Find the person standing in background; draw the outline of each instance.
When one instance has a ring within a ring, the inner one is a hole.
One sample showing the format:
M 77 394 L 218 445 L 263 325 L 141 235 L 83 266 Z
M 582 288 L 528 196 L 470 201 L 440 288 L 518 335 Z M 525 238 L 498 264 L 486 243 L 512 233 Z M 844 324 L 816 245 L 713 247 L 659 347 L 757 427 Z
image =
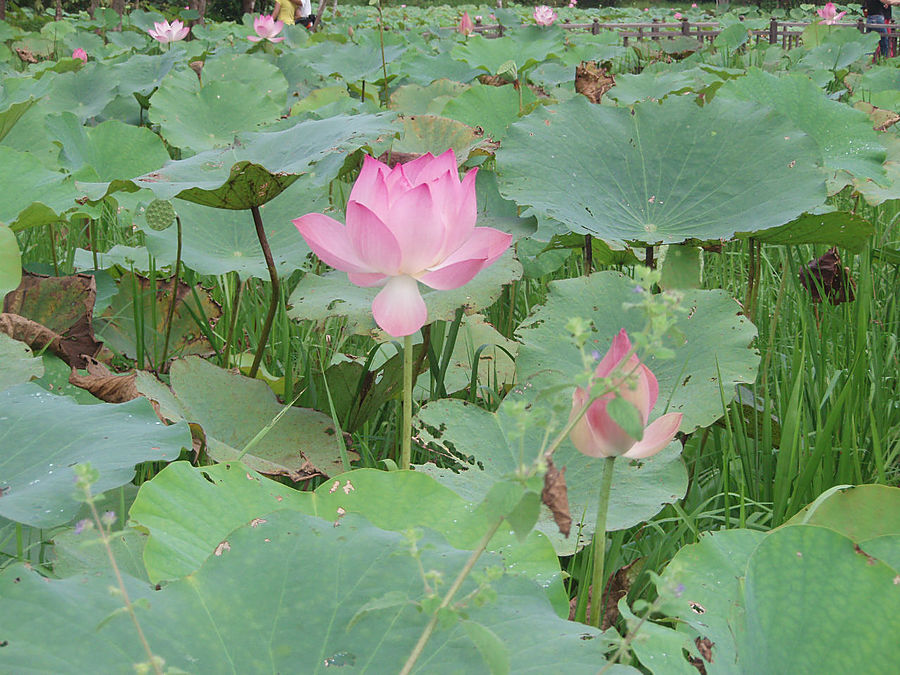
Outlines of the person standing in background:
M 893 56 L 887 27 L 884 24 L 891 22 L 892 16 L 892 6 L 900 4 L 900 0 L 865 0 L 865 7 L 867 19 L 867 23 L 870 27 L 867 32 L 875 31 L 881 35 L 879 42 L 879 52 L 881 56 L 886 58 Z
M 275 0 L 275 5 L 272 14 L 272 19 L 282 21 L 287 25 L 293 25 L 299 23 L 308 29 L 313 25 L 315 18 L 311 11 L 311 0 Z

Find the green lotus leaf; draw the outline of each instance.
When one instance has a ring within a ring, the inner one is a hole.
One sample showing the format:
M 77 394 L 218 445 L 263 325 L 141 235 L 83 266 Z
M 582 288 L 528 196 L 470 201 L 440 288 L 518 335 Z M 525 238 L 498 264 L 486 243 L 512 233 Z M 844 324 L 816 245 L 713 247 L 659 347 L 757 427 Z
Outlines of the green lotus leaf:
M 463 83 L 470 82 L 484 71 L 454 58 L 447 52 L 442 52 L 436 55 L 430 55 L 426 58 L 422 58 L 422 52 L 410 49 L 405 52 L 399 63 L 398 67 L 410 82 L 421 85 L 427 85 L 435 81 L 446 79 Z
M 0 502 L 0 515 L 15 521 L 44 528 L 62 524 L 74 517 L 81 505 L 76 498 L 72 465 L 89 462 L 99 473 L 99 479 L 91 488 L 96 495 L 132 481 L 135 465 L 143 461 L 176 459 L 183 447 L 191 447 L 190 436 L 186 423 L 163 427 L 147 401 L 137 400 L 121 404 L 79 405 L 69 398 L 50 394 L 35 383 L 26 383 L 0 392 L 0 407 L 4 411 L 0 423 L 0 437 L 3 447 L 18 450 L 0 457 L 0 486 L 4 490 Z
M 483 132 L 456 120 L 433 115 L 414 115 L 402 119 L 403 129 L 400 138 L 391 146 L 394 151 L 418 155 L 429 152 L 436 156 L 449 149 L 453 149 L 460 162 L 468 157 L 471 151 L 483 141 Z
M 73 528 L 53 535 L 53 570 L 55 575 L 62 578 L 85 574 L 91 574 L 108 567 L 110 563 L 107 550 L 91 531 L 77 533 Z M 110 547 L 122 574 L 149 582 L 143 563 L 142 554 L 147 538 L 146 534 L 130 527 L 123 530 L 114 531 L 110 535 Z M 117 522 L 124 522 L 126 518 L 120 517 Z
M 520 110 L 519 92 L 511 86 L 494 87 L 477 83 L 449 101 L 441 114 L 464 123 L 472 127 L 481 127 L 488 136 L 495 140 L 501 140 L 505 135 L 509 124 L 518 119 Z M 536 104 L 537 98 L 529 88 L 525 87 L 522 91 L 522 105 L 525 111 L 532 109 Z
M 484 69 L 489 74 L 495 74 L 509 60 L 514 60 L 520 73 L 545 60 L 549 55 L 562 52 L 564 48 L 565 34 L 564 30 L 556 26 L 548 27 L 528 26 L 501 38 L 488 39 L 478 34 L 470 35 L 466 41 L 455 46 L 451 52 L 454 58 L 466 62 L 471 66 Z
M 414 84 L 405 85 L 398 88 L 391 93 L 391 108 L 406 115 L 428 114 L 441 115 L 443 110 L 447 103 L 468 89 L 468 85 L 447 79 L 439 79 L 426 86 Z
M 852 93 L 850 102 L 864 101 L 881 108 L 885 108 L 893 111 L 900 110 L 900 95 L 897 90 L 900 86 L 900 73 L 894 66 L 873 66 L 862 73 L 848 75 L 845 80 Z M 871 37 L 877 37 L 877 33 L 871 33 Z M 873 40 L 872 51 L 875 44 Z
M 48 116 L 46 123 L 52 139 L 61 145 L 60 164 L 74 174 L 77 179 L 91 181 L 110 181 L 121 178 L 137 176 L 160 167 L 170 159 L 162 139 L 147 128 L 133 126 L 117 121 L 106 121 L 95 127 L 85 127 L 71 112 L 58 115 Z
M 234 460 L 262 429 L 270 425 L 283 408 L 270 388 L 262 381 L 224 370 L 198 357 L 191 357 L 174 361 L 170 371 L 171 391 L 148 374 L 141 374 L 137 381 L 138 391 L 159 404 L 162 414 L 169 419 L 182 419 L 203 427 L 207 453 L 212 460 L 223 462 Z M 295 481 L 304 480 L 316 475 L 331 475 L 341 471 L 343 466 L 338 444 L 344 442 L 336 433 L 331 418 L 314 410 L 292 407 L 265 434 L 253 444 L 244 458 L 245 463 L 261 473 L 286 476 Z M 357 453 L 347 451 L 348 460 L 358 459 Z
M 22 152 L 0 145 L 0 185 L 4 186 L 0 199 L 0 222 L 6 222 L 14 231 L 58 221 L 60 214 L 75 206 L 76 192 L 73 179 L 69 175 L 45 168 L 35 156 L 27 152 Z
M 689 70 L 668 70 L 654 71 L 646 70 L 640 74 L 622 74 L 616 76 L 615 85 L 608 91 L 607 96 L 615 100 L 621 105 L 631 105 L 637 102 L 646 100 L 659 101 L 673 94 L 681 94 L 687 92 L 699 92 L 707 88 L 711 83 L 719 81 L 719 77 L 699 68 L 694 68 Z
M 323 77 L 338 76 L 348 83 L 357 83 L 362 80 L 371 82 L 383 78 L 381 52 L 377 44 L 357 45 L 350 43 L 338 46 L 328 42 L 322 42 L 303 48 L 299 53 L 309 69 Z M 398 44 L 386 44 L 384 53 L 389 75 L 393 70 L 393 62 L 401 57 L 406 48 Z
M 280 131 L 243 134 L 231 147 L 203 152 L 188 159 L 171 161 L 158 170 L 128 181 L 129 189 L 148 188 L 160 199 L 180 198 L 207 206 L 230 209 L 248 209 L 253 206 L 260 206 L 278 195 L 302 174 L 309 174 L 314 185 L 326 185 L 341 168 L 348 153 L 383 136 L 393 135 L 392 115 L 372 115 L 340 116 L 323 120 L 307 120 Z M 104 186 L 109 191 L 123 186 L 114 184 Z
M 376 337 L 385 337 L 378 329 L 372 317 L 372 303 L 380 288 L 363 288 L 350 284 L 345 273 L 333 271 L 320 276 L 308 273 L 296 287 L 289 300 L 288 316 L 294 319 L 312 321 L 321 323 L 330 318 L 339 317 L 347 319 L 346 330 L 353 334 L 370 334 Z M 457 289 L 446 291 L 437 291 L 420 285 L 420 291 L 428 308 L 428 321 L 453 319 L 458 308 L 463 306 L 469 314 L 489 306 L 498 299 L 504 286 L 521 277 L 522 267 L 509 250 L 495 263 L 482 271 L 469 283 Z
M 143 484 L 130 513 L 132 523 L 150 534 L 143 557 L 152 581 L 181 578 L 194 572 L 232 531 L 270 512 L 271 508 L 287 509 L 332 520 L 339 520 L 338 507 L 347 513 L 357 513 L 383 529 L 404 533 L 413 527 L 428 527 L 437 531 L 456 547 L 470 549 L 477 545 L 482 532 L 490 525 L 490 515 L 481 510 L 475 510 L 452 491 L 420 472 L 387 472 L 365 469 L 336 476 L 322 485 L 314 492 L 299 492 L 264 478 L 236 461 L 197 469 L 184 462 L 177 462 L 164 469 L 154 480 Z M 521 544 L 506 532 L 498 532 L 487 550 L 501 552 L 508 566 L 544 585 L 556 609 L 566 616 L 568 605 L 562 586 L 559 564 L 552 546 L 542 534 L 534 532 Z M 195 514 L 205 514 L 201 520 Z
M 739 231 L 754 232 L 781 225 L 825 202 L 824 175 L 819 168 L 820 154 L 814 142 L 777 113 L 756 104 L 717 99 L 700 108 L 688 97 L 671 97 L 664 102 L 636 104 L 633 110 L 593 105 L 580 96 L 559 105 L 543 107 L 511 126 L 496 159 L 502 195 L 564 224 L 571 230 L 618 242 L 679 243 L 688 239 L 724 239 Z M 734 128 L 741 128 L 740 140 L 735 141 Z
M 878 42 L 878 33 L 861 33 L 854 28 L 812 24 L 804 31 L 803 38 L 805 44 L 816 44 L 800 59 L 798 66 L 813 69 L 825 69 L 831 71 L 842 69 L 873 52 Z M 806 42 L 807 38 L 812 38 L 816 33 L 819 37 Z
M 524 423 L 514 404 L 522 397 L 510 394 L 495 414 L 459 400 L 445 399 L 426 404 L 417 415 L 419 435 L 426 446 L 434 442 L 444 453 L 464 460 L 455 469 L 439 468 L 430 462 L 416 467 L 472 503 L 481 501 L 495 483 L 516 472 L 521 464 L 530 465 L 542 452 L 552 431 L 561 429 L 564 419 L 560 416 L 555 427 L 545 417 Z M 623 459 L 616 463 L 610 499 L 607 527 L 610 531 L 631 527 L 654 516 L 664 505 L 681 499 L 687 487 L 687 474 L 680 456 L 681 443 L 673 442 L 657 455 L 640 463 Z M 548 508 L 542 505 L 537 528 L 550 538 L 559 555 L 571 555 L 591 540 L 595 525 L 601 474 L 601 460 L 581 455 L 567 439 L 553 455 L 554 465 L 566 468 L 565 478 L 568 491 L 569 511 L 573 519 L 572 532 L 567 539 L 561 534 Z
M 827 98 L 819 87 L 803 74 L 776 76 L 752 67 L 744 77 L 728 81 L 718 90 L 717 97 L 731 97 L 754 101 L 771 107 L 791 120 L 797 127 L 811 136 L 819 145 L 826 167 L 831 171 L 843 170 L 860 179 L 870 178 L 878 182 L 884 182 L 885 172 L 882 166 L 885 159 L 884 147 L 865 114 L 843 103 Z
M 819 243 L 859 251 L 864 247 L 875 231 L 875 226 L 869 221 L 855 214 L 841 211 L 835 211 L 821 214 L 804 214 L 785 225 L 750 235 L 759 242 L 785 245 L 808 244 Z
M 151 99 L 149 118 L 152 123 L 160 125 L 162 135 L 171 145 L 197 151 L 230 145 L 241 132 L 256 131 L 261 127 L 276 122 L 284 110 L 287 93 L 287 81 L 276 67 L 253 56 L 232 56 L 227 66 L 222 64 L 223 59 L 211 60 L 202 70 L 203 85 L 193 71 L 176 71 L 166 76 Z M 252 99 L 253 105 L 246 105 Z
M 333 521 L 279 510 L 236 530 L 215 547 L 216 552 L 195 574 L 154 591 L 150 585 L 125 577 L 130 599 L 141 606 L 140 623 L 151 649 L 171 669 L 206 673 L 262 671 L 320 673 L 333 666 L 354 667 L 360 672 L 383 673 L 399 670 L 431 617 L 418 606 L 425 599 L 420 570 L 435 570 L 443 580 L 454 578 L 471 553 L 455 549 L 429 530 L 411 544 L 410 535 L 382 531 L 355 514 L 346 514 L 335 528 Z M 0 668 L 18 672 L 23 668 L 61 673 L 91 672 L 124 673 L 147 658 L 128 617 L 115 611 L 122 601 L 107 590 L 117 583 L 110 578 L 90 576 L 49 581 L 20 565 L 0 574 L 0 595 L 15 621 L 4 629 L 8 645 L 0 654 Z M 466 602 L 464 623 L 455 618 L 431 636 L 412 673 L 484 672 L 484 659 L 465 627 L 470 622 L 497 636 L 513 673 L 547 673 L 564 662 L 569 673 L 596 673 L 612 643 L 601 631 L 557 617 L 538 584 L 502 570 L 502 560 L 495 554 L 484 554 L 475 567 L 474 576 L 481 579 L 491 567 L 490 593 L 480 602 Z M 462 599 L 477 590 L 477 582 L 469 578 L 457 596 Z M 616 665 L 606 671 L 614 675 L 637 674 L 632 667 Z
M 26 89 L 21 89 L 15 92 L 11 92 L 7 87 L 0 85 L 0 142 L 7 135 L 16 123 L 36 101 L 34 94 Z
M 756 335 L 756 329 L 739 311 L 738 305 L 721 290 L 689 290 L 684 292 L 681 306 L 688 311 L 676 315 L 676 320 L 665 346 L 672 349 L 674 356 L 670 359 L 649 358 L 644 361 L 659 380 L 659 397 L 651 419 L 667 412 L 682 412 L 683 416 L 680 430 L 686 433 L 709 425 L 722 416 L 722 390 L 729 398 L 736 384 L 755 382 L 760 355 L 749 347 Z M 592 333 L 587 348 L 604 354 L 621 328 L 631 333 L 643 331 L 647 321 L 646 315 L 636 307 L 624 308 L 634 301 L 634 281 L 616 272 L 600 272 L 590 276 L 552 282 L 548 299 L 517 332 L 522 343 L 517 361 L 519 381 L 572 382 L 584 369 L 581 353 L 567 336 L 566 324 L 575 315 L 592 321 Z
M 113 98 L 118 83 L 110 76 L 107 65 L 91 61 L 77 71 L 53 75 L 47 95 L 39 103 L 44 114 L 58 112 L 70 112 L 83 121 L 99 114 Z
M 28 382 L 33 379 L 41 377 L 44 373 L 44 369 L 41 359 L 34 357 L 31 349 L 23 343 L 15 340 L 4 333 L 0 333 L 0 390 L 6 389 L 12 386 Z
M 830 528 L 859 543 L 885 535 L 900 535 L 900 488 L 883 485 L 860 485 L 827 493 L 821 498 L 795 515 L 787 524 L 802 524 L 817 525 Z
M 131 56 L 126 60 L 112 65 L 110 78 L 116 82 L 116 92 L 121 95 L 138 95 L 148 98 L 159 86 L 165 77 L 175 65 L 178 59 L 178 52 L 170 51 L 161 55 L 151 56 L 142 54 Z
M 0 307 L 6 294 L 16 289 L 20 284 L 22 275 L 21 256 L 17 239 L 15 233 L 9 228 L 0 223 Z
M 175 204 L 183 225 L 182 260 L 190 268 L 202 275 L 219 275 L 236 271 L 242 278 L 253 277 L 269 280 L 268 272 L 250 212 L 214 209 L 181 200 Z M 260 207 L 260 212 L 275 263 L 280 274 L 286 275 L 302 266 L 310 250 L 291 220 L 309 212 L 331 212 L 326 189 L 310 186 L 307 177 L 301 177 L 273 200 Z M 144 227 L 146 246 L 159 265 L 174 265 L 177 248 L 177 229 L 172 228 L 159 232 Z

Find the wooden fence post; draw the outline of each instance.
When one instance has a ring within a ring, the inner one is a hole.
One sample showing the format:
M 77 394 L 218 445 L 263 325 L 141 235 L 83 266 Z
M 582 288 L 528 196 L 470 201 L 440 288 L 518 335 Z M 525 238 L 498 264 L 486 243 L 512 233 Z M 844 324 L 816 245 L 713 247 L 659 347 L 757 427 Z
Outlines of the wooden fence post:
M 770 21 L 769 30 L 769 44 L 772 45 L 777 44 L 778 26 L 778 21 L 773 17 Z
M 593 18 L 593 23 L 591 27 L 591 33 L 594 35 L 598 35 L 600 32 L 600 28 L 599 21 L 597 18 Z
M 688 19 L 684 18 L 680 21 L 682 21 L 681 30 L 682 35 L 689 36 L 690 34 L 690 24 Z

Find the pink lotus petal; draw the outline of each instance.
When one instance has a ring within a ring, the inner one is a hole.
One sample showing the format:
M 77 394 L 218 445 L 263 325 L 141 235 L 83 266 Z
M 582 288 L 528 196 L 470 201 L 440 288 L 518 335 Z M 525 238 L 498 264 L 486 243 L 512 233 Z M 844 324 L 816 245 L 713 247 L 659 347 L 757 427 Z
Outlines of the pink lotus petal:
M 369 287 L 381 285 L 385 283 L 385 281 L 393 277 L 380 273 L 368 273 L 348 272 L 348 279 L 355 285 L 363 287 Z
M 389 210 L 389 196 L 387 187 L 385 183 L 385 177 L 391 173 L 391 169 L 385 164 L 366 154 L 363 162 L 363 166 L 349 196 L 349 200 L 365 204 L 383 219 L 387 217 Z
M 631 343 L 624 328 L 623 327 L 615 337 L 609 349 L 595 369 L 594 373 L 596 377 L 601 378 L 608 377 L 624 358 L 628 352 L 632 349 Z
M 310 213 L 292 221 L 310 248 L 323 262 L 337 269 L 349 272 L 372 272 L 372 270 L 359 260 L 345 228 L 342 224 L 323 214 Z
M 593 441 L 594 445 L 603 456 L 622 455 L 635 443 L 635 439 L 625 432 L 610 416 L 607 411 L 607 405 L 615 394 L 606 394 L 595 401 L 591 406 L 585 416 L 594 436 Z
M 252 42 L 259 42 L 265 39 L 256 35 L 252 35 L 254 36 L 248 36 L 247 39 Z
M 449 290 L 461 287 L 473 279 L 484 267 L 486 262 L 482 259 L 474 258 L 443 266 L 436 270 L 424 273 L 419 277 L 419 281 L 436 290 Z
M 640 459 L 649 457 L 656 454 L 668 445 L 673 439 L 679 428 L 682 418 L 682 413 L 669 413 L 657 419 L 645 428 L 642 440 L 637 442 L 623 455 L 632 459 Z
M 594 436 L 586 417 L 586 412 L 573 427 L 570 433 L 570 439 L 575 447 L 583 454 L 594 457 L 598 457 L 602 456 L 596 447 L 594 441 Z M 588 392 L 578 386 L 573 395 L 573 400 L 570 415 L 570 421 L 583 407 L 588 399 Z
M 490 227 L 477 227 L 472 230 L 471 236 L 459 247 L 449 255 L 439 264 L 432 267 L 430 271 L 436 271 L 446 266 L 471 259 L 478 259 L 483 260 L 483 268 L 492 264 L 508 249 L 512 239 L 512 235 Z
M 416 280 L 411 277 L 403 275 L 391 278 L 375 298 L 372 305 L 373 317 L 380 328 L 394 337 L 401 337 L 412 334 L 419 330 L 427 321 L 427 309 L 425 303 L 420 294 Z
M 376 271 L 389 275 L 399 274 L 402 260 L 402 247 L 389 227 L 368 207 L 355 201 L 350 201 L 347 205 L 347 221 L 346 232 L 355 252 L 357 259 L 369 261 L 369 271 Z
M 457 164 L 454 151 L 449 149 L 437 157 L 428 153 L 408 163 L 401 165 L 402 172 L 411 185 L 417 185 L 421 183 L 442 180 L 448 173 L 455 177 L 458 183 L 458 175 Z

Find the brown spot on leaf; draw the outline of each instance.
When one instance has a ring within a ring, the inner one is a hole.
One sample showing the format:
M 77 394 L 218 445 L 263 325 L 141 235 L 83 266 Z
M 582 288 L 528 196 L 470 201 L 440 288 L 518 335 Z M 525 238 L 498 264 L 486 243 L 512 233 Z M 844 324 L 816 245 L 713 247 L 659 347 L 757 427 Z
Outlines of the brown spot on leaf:
M 600 103 L 603 95 L 616 84 L 614 77 L 605 66 L 593 61 L 586 61 L 575 67 L 575 90 L 586 97 L 593 103 Z
M 122 403 L 135 399 L 140 395 L 135 384 L 136 373 L 119 375 L 112 372 L 103 364 L 91 357 L 86 357 L 86 363 L 87 374 L 81 375 L 73 368 L 68 379 L 71 384 L 87 390 L 97 398 L 112 403 Z
M 230 551 L 231 548 L 229 542 L 223 541 L 217 545 L 214 552 L 215 556 L 222 556 L 223 552 Z

